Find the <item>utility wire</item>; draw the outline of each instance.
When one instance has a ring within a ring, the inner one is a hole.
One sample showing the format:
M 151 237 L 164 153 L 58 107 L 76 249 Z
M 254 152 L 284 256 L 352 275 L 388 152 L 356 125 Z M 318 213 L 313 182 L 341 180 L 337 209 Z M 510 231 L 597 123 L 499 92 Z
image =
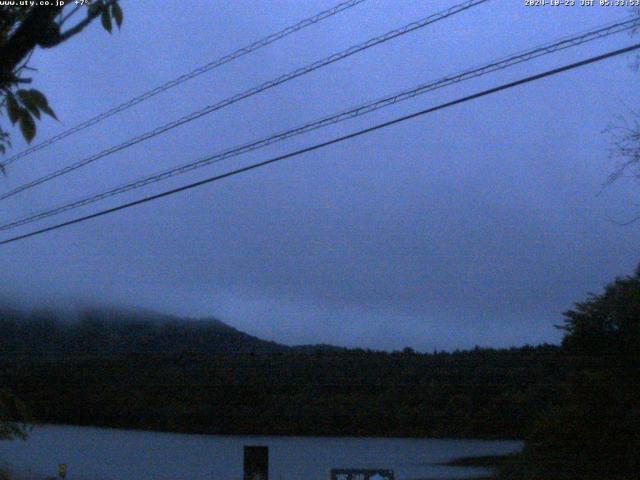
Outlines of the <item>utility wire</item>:
M 478 5 L 485 3 L 490 0 L 468 0 L 445 10 L 376 37 L 298 69 L 216 103 L 182 117 L 115 146 L 111 147 L 68 166 L 10 190 L 10 191 L 0 195 L 0 200 L 6 199 L 19 193 L 83 167 L 105 157 L 157 136 L 175 128 L 247 98 L 331 64 L 373 47 L 409 33 L 464 11 Z
M 640 43 L 630 46 L 593 57 L 511 82 L 426 109 L 382 123 L 342 136 L 257 163 L 237 169 L 186 185 L 94 213 L 4 240 L 0 242 L 1 246 L 65 227 L 156 200 L 256 169 L 354 138 L 437 111 L 444 109 L 545 78 L 640 49 Z
M 97 124 L 108 118 L 128 109 L 161 93 L 250 53 L 273 43 L 285 37 L 362 3 L 367 0 L 349 0 L 328 9 L 277 32 L 269 35 L 253 43 L 238 49 L 231 53 L 219 58 L 141 94 L 96 116 L 26 149 L 14 155 L 2 163 L 4 167 L 35 152 L 43 149 L 65 138 Z
M 42 211 L 28 215 L 4 224 L 0 224 L 0 231 L 8 230 L 46 218 L 151 184 L 215 163 L 253 151 L 298 135 L 370 113 L 377 110 L 456 83 L 475 78 L 575 46 L 580 45 L 640 26 L 640 18 L 633 18 L 608 24 L 599 28 L 568 37 L 508 56 L 474 68 L 427 83 L 422 84 L 414 88 L 376 100 L 268 137 L 232 148 L 189 163 L 147 176 L 123 185 Z

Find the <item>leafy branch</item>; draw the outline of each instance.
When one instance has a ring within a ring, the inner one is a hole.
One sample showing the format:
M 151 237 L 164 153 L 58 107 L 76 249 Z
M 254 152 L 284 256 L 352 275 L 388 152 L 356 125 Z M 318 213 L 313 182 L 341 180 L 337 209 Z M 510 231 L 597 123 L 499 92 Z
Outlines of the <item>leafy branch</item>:
M 28 65 L 31 55 L 36 47 L 45 48 L 53 48 L 67 41 L 80 33 L 95 20 L 99 17 L 102 26 L 107 32 L 112 33 L 114 23 L 120 29 L 123 22 L 123 12 L 117 0 L 96 0 L 86 7 L 86 17 L 63 31 L 63 26 L 80 11 L 80 6 L 71 7 L 70 12 L 64 15 L 65 6 L 0 6 L 0 115 L 6 113 L 11 124 L 19 127 L 22 135 L 29 144 L 36 135 L 36 121 L 41 119 L 43 113 L 57 120 L 57 118 L 45 95 L 37 89 L 18 88 L 33 81 L 24 75 L 26 71 L 34 71 Z M 11 146 L 9 133 L 4 130 L 0 123 L 0 154 L 5 154 L 7 149 Z

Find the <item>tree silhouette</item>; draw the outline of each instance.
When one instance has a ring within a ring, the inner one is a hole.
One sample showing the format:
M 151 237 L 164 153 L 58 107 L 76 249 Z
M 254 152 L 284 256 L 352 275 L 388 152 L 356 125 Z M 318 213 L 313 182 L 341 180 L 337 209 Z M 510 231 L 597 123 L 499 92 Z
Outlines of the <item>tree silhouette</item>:
M 12 125 L 18 125 L 24 138 L 29 142 L 33 139 L 36 133 L 36 120 L 40 119 L 43 113 L 55 118 L 55 114 L 49 105 L 46 96 L 37 89 L 23 87 L 33 81 L 28 75 L 33 69 L 28 66 L 32 51 L 38 47 L 46 49 L 55 47 L 76 36 L 95 20 L 99 18 L 104 29 L 111 33 L 114 21 L 119 28 L 123 20 L 122 10 L 117 0 L 85 0 L 75 5 L 71 2 L 47 2 L 51 5 L 22 5 L 22 3 L 41 3 L 39 2 L 18 2 L 14 5 L 0 6 L 0 111 L 5 111 Z M 10 136 L 0 123 L 0 153 L 4 153 L 10 144 Z M 85 9 L 85 17 L 71 26 L 67 24 Z
M 603 293 L 589 296 L 588 300 L 576 304 L 575 308 L 565 313 L 563 346 L 566 359 L 576 366 L 574 374 L 569 377 L 562 400 L 539 422 L 525 444 L 523 463 L 516 473 L 505 472 L 505 478 L 573 480 L 586 479 L 630 480 L 637 477 L 640 467 L 640 333 L 640 266 L 633 275 L 616 279 L 606 286 Z

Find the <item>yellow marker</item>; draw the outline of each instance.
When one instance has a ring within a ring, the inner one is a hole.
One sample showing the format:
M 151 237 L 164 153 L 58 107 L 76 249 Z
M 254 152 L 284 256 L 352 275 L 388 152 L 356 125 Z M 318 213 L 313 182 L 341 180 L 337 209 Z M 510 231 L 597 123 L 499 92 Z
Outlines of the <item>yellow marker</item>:
M 65 464 L 59 464 L 58 467 L 58 473 L 59 477 L 63 479 L 66 477 L 67 469 L 67 465 Z

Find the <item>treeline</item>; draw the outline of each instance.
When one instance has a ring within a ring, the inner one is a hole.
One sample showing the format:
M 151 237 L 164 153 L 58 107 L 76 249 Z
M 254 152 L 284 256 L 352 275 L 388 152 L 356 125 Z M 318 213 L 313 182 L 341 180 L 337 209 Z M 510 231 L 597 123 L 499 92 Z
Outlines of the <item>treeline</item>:
M 561 384 L 570 364 L 556 345 L 501 350 L 485 349 L 448 353 L 418 354 L 409 349 L 396 353 L 316 347 L 292 348 L 257 340 L 222 324 L 196 325 L 159 325 L 142 321 L 113 323 L 93 317 L 89 323 L 78 322 L 62 325 L 56 320 L 39 333 L 26 327 L 16 319 L 0 320 L 0 382 L 8 387 L 28 406 L 35 419 L 44 422 L 202 433 L 292 435 L 346 435 L 523 438 L 539 414 L 557 401 Z M 196 333 L 200 327 L 214 339 L 216 327 L 235 347 L 209 345 Z M 36 345 L 38 354 L 27 353 L 21 331 Z M 108 337 L 112 339 L 106 354 L 89 347 L 103 344 Z M 174 342 L 166 352 L 158 352 L 156 341 L 163 345 Z M 84 333 L 90 325 L 91 337 Z
M 391 353 L 320 346 L 288 347 L 254 338 L 217 321 L 197 322 L 148 315 L 88 312 L 75 322 L 63 322 L 44 313 L 21 318 L 16 312 L 0 313 L 0 382 L 12 403 L 16 397 L 27 405 L 36 419 L 45 422 L 220 434 L 426 436 L 441 437 L 525 438 L 524 451 L 504 463 L 500 475 L 504 480 L 636 480 L 640 469 L 640 267 L 633 275 L 613 280 L 600 295 L 593 295 L 565 313 L 563 345 L 418 354 L 410 349 Z M 0 427 L 8 425 L 6 413 L 14 410 L 0 409 Z

